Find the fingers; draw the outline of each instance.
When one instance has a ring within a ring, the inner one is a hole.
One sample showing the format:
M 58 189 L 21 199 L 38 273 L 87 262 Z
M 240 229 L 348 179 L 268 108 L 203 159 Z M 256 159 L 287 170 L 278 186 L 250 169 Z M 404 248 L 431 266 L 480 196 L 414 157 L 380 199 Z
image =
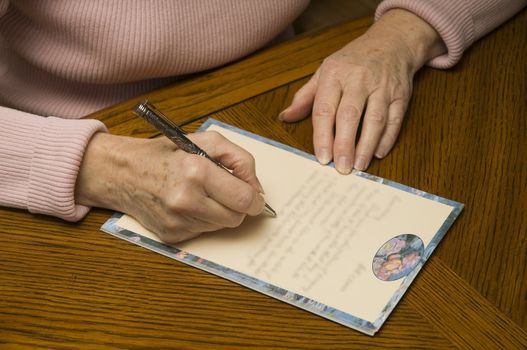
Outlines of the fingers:
M 372 94 L 368 100 L 368 105 L 364 119 L 361 138 L 357 147 L 355 162 L 355 168 L 359 170 L 365 170 L 369 164 L 374 153 L 377 158 L 384 158 L 393 147 L 396 141 L 402 125 L 402 121 L 407 107 L 407 100 L 403 99 L 398 99 L 390 103 L 384 95 L 380 94 Z
M 344 92 L 337 111 L 336 122 L 336 128 L 335 139 L 333 149 L 335 166 L 338 171 L 343 174 L 349 174 L 353 167 L 355 159 L 355 146 L 356 136 L 367 96 L 367 91 L 365 90 L 352 87 Z
M 337 170 L 342 173 L 350 173 L 353 168 L 365 171 L 374 155 L 379 158 L 386 156 L 393 146 L 400 130 L 406 107 L 411 95 L 413 75 L 415 71 L 411 55 L 396 42 L 384 36 L 390 31 L 371 31 L 349 43 L 325 59 L 311 80 L 298 91 L 291 104 L 281 115 L 282 120 L 295 121 L 306 116 L 312 103 L 314 150 L 319 162 L 325 164 L 333 159 Z
M 131 185 L 123 187 L 123 192 L 120 196 L 120 209 L 135 217 L 146 227 L 157 233 L 164 243 L 173 244 L 194 237 L 200 233 L 213 231 L 228 227 L 238 227 L 247 215 L 259 215 L 264 209 L 264 200 L 255 188 L 258 187 L 255 172 L 254 159 L 248 152 L 233 144 L 217 133 L 201 133 L 188 136 L 214 157 L 218 157 L 229 167 L 239 174 L 240 179 L 204 157 L 187 153 L 174 147 L 171 143 L 162 139 L 140 140 L 141 147 L 125 148 L 125 153 L 130 156 L 125 177 Z
M 248 151 L 229 141 L 223 136 L 217 132 L 211 131 L 212 132 L 197 133 L 190 136 L 191 138 L 214 159 L 219 162 L 227 168 L 231 170 L 236 177 L 251 185 L 257 192 L 262 193 L 264 192 L 263 188 L 256 175 L 255 159 Z
M 376 149 L 375 154 L 376 158 L 384 158 L 389 152 L 393 147 L 396 141 L 401 128 L 403 118 L 407 108 L 407 101 L 400 99 L 392 102 L 389 108 L 388 115 L 388 120 L 382 136 L 380 141 Z
M 287 122 L 295 122 L 305 118 L 310 115 L 315 97 L 317 89 L 318 77 L 319 75 L 318 70 L 311 79 L 295 93 L 293 100 L 290 106 L 280 113 L 278 117 L 281 120 Z
M 173 245 L 184 241 L 189 240 L 198 236 L 204 232 L 193 232 L 182 230 L 172 231 L 158 230 L 156 234 L 162 242 L 169 245 Z M 177 232 L 177 234 L 174 233 Z
M 207 195 L 221 205 L 235 212 L 255 216 L 263 212 L 265 203 L 263 198 L 251 185 L 216 166 L 212 164 L 204 183 L 204 189 Z
M 338 82 L 330 72 L 321 73 L 318 69 L 314 76 L 296 93 L 290 106 L 279 115 L 279 119 L 289 122 L 294 122 L 302 119 L 308 116 L 312 110 L 314 133 L 314 143 L 315 155 L 321 164 L 326 164 L 330 162 L 333 157 L 333 139 L 335 123 L 335 119 L 340 98 L 340 87 Z
M 215 231 L 221 229 L 221 227 L 195 219 L 178 216 L 176 217 L 169 217 L 157 231 L 157 235 L 165 244 L 174 244 L 197 237 L 203 233 Z
M 188 154 L 184 154 L 179 169 L 181 183 L 178 191 L 175 195 L 174 201 L 178 202 L 177 207 L 179 211 L 183 211 L 187 214 L 194 213 L 198 213 L 194 216 L 206 221 L 214 221 L 213 214 L 219 210 L 217 206 L 213 208 L 205 206 L 206 203 L 195 198 L 208 197 L 224 207 L 241 214 L 248 214 L 254 216 L 260 214 L 264 208 L 264 201 L 262 196 L 249 184 L 226 171 L 207 159 L 198 155 Z
M 312 114 L 314 147 L 316 157 L 321 164 L 327 164 L 333 159 L 333 148 L 335 119 L 337 110 L 341 96 L 341 88 L 337 80 L 331 74 L 321 74 L 316 95 L 314 101 Z
M 200 175 L 198 181 L 198 176 L 187 177 L 186 183 L 179 186 L 170 196 L 166 201 L 167 211 L 169 215 L 163 219 L 168 221 L 167 225 L 173 228 L 184 229 L 193 232 L 206 232 L 220 229 L 226 227 L 236 227 L 241 224 L 246 215 L 245 213 L 235 211 L 227 207 L 217 200 L 207 194 L 203 187 L 201 179 L 206 179 L 208 175 Z M 256 192 L 255 191 L 247 185 L 252 192 Z M 231 174 L 230 177 L 234 178 Z
M 199 233 L 214 231 L 227 227 L 236 227 L 240 225 L 247 214 L 252 215 L 257 215 L 263 211 L 264 205 L 263 198 L 256 192 L 252 186 L 237 178 L 205 158 L 200 156 L 189 154 L 181 154 L 182 159 L 179 163 L 178 182 L 173 188 L 166 189 L 166 193 L 162 194 L 162 215 L 154 214 L 159 217 L 152 226 L 159 226 L 158 232 L 160 237 L 164 242 L 172 244 L 192 237 Z
M 365 170 L 368 166 L 374 153 L 377 148 L 380 139 L 385 127 L 388 116 L 388 98 L 382 93 L 374 93 L 368 97 L 368 103 L 362 127 L 360 139 L 356 149 L 356 151 L 354 167 L 359 170 Z
M 195 162 L 205 163 L 197 167 L 189 166 L 189 160 L 182 165 L 187 166 L 182 178 L 183 182 L 174 191 L 170 191 L 164 201 L 162 215 L 156 215 L 157 219 L 151 224 L 161 240 L 168 244 L 174 244 L 197 236 L 202 233 L 216 231 L 228 227 L 238 227 L 243 221 L 247 214 L 229 208 L 221 203 L 225 200 L 222 193 L 210 197 L 203 187 L 208 181 L 206 172 L 210 171 L 209 167 L 232 179 L 243 182 L 222 170 L 211 162 L 202 157 L 192 156 L 198 158 Z M 247 192 L 254 193 L 256 202 L 261 197 L 250 185 L 245 184 Z M 262 211 L 262 209 L 253 209 L 255 206 L 248 205 L 249 211 Z M 141 220 L 148 224 L 150 220 Z M 221 178 L 217 180 L 221 182 L 225 180 Z M 237 198 L 236 193 L 232 198 Z
M 238 227 L 242 223 L 246 216 L 245 213 L 238 212 L 231 209 L 218 202 L 218 201 L 210 197 L 204 197 L 203 200 L 203 206 L 202 204 L 203 211 L 199 211 L 194 214 L 200 215 L 202 221 L 209 223 L 211 225 L 216 225 L 217 227 L 215 230 L 227 227 L 230 228 Z

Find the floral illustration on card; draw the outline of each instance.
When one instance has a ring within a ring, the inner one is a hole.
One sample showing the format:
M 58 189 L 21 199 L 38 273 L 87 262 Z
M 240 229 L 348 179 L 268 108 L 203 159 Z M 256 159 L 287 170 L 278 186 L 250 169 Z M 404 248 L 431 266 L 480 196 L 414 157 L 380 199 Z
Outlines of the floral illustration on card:
M 376 253 L 372 264 L 373 272 L 378 279 L 385 281 L 394 281 L 406 276 L 419 264 L 424 252 L 424 246 L 423 242 L 418 236 L 411 234 L 403 234 L 392 238 L 382 245 Z

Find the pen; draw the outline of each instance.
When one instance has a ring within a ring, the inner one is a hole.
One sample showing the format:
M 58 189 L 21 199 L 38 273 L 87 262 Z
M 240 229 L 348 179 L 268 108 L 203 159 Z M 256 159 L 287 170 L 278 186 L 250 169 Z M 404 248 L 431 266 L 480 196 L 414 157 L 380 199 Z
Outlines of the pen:
M 134 113 L 141 117 L 176 144 L 179 148 L 188 153 L 194 154 L 205 157 L 223 169 L 232 174 L 229 170 L 219 162 L 210 157 L 207 153 L 195 144 L 188 138 L 185 135 L 186 133 L 172 121 L 161 112 L 148 101 L 143 101 L 135 106 L 133 109 Z M 265 202 L 265 213 L 273 217 L 277 216 L 276 212 Z

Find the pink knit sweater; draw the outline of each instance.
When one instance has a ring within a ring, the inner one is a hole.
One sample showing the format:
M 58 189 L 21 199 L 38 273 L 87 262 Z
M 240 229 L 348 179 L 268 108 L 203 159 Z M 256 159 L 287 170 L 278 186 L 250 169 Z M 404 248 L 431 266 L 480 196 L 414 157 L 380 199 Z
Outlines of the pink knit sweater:
M 106 130 L 103 124 L 94 120 L 77 120 L 81 116 L 166 84 L 176 76 L 212 68 L 244 56 L 263 46 L 285 29 L 306 7 L 309 0 L 135 0 L 0 0 L 0 107 L 0 138 L 0 205 L 26 209 L 31 212 L 52 215 L 71 221 L 82 219 L 89 208 L 76 204 L 74 198 L 75 182 L 86 146 L 94 133 Z M 523 8 L 527 0 L 384 0 L 377 10 L 376 19 L 391 8 L 404 8 L 420 16 L 437 29 L 448 47 L 448 53 L 429 62 L 433 67 L 448 68 L 455 64 L 469 45 Z

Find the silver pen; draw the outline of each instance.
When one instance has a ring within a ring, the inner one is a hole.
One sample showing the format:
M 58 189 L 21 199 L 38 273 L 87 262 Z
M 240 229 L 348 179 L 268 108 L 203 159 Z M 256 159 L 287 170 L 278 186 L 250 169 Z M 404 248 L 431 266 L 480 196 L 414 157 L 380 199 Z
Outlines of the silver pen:
M 133 109 L 134 113 L 141 117 L 176 144 L 179 148 L 188 153 L 194 154 L 205 157 L 223 169 L 232 174 L 225 166 L 211 157 L 203 150 L 186 137 L 184 131 L 149 102 L 150 101 L 143 101 L 135 106 Z M 277 216 L 276 212 L 265 202 L 265 213 L 273 217 Z

